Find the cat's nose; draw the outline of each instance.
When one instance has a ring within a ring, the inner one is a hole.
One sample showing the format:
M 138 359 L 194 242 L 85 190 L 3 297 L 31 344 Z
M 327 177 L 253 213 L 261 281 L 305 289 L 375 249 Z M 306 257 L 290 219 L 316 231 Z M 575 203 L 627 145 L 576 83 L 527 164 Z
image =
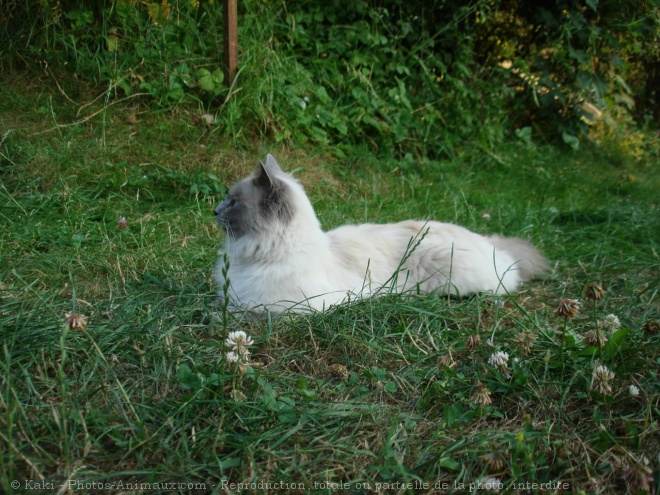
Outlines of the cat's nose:
M 220 211 L 220 205 L 219 205 L 215 207 L 213 211 L 215 216 L 219 216 L 218 215 Z

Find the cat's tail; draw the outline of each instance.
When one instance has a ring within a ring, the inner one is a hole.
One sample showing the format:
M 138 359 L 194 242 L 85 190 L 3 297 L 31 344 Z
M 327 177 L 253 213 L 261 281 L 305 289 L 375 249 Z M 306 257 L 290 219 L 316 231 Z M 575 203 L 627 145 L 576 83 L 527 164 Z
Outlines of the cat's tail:
M 519 238 L 511 237 L 505 237 L 497 235 L 486 236 L 494 246 L 510 254 L 517 262 L 516 267 L 523 281 L 528 280 L 534 277 L 548 272 L 551 266 L 537 248 L 527 241 Z

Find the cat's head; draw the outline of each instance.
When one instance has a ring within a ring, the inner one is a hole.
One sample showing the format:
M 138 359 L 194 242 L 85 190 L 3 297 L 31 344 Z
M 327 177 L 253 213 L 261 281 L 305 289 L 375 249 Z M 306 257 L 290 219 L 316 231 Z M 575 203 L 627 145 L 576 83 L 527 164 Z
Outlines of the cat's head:
M 225 232 L 237 239 L 246 235 L 261 235 L 285 229 L 301 209 L 311 208 L 302 188 L 293 177 L 282 171 L 274 157 L 269 154 L 266 159 L 265 163 L 260 162 L 256 171 L 250 176 L 240 181 L 229 190 L 227 198 L 214 211 L 218 222 Z

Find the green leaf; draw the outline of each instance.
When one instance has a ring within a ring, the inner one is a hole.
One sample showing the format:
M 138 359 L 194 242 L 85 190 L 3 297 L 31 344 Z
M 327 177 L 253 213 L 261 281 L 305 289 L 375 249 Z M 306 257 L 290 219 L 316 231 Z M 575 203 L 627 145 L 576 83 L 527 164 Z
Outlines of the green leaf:
M 612 359 L 620 350 L 627 348 L 627 346 L 623 342 L 625 338 L 630 332 L 630 328 L 621 328 L 612 335 L 606 344 L 604 348 L 604 353 L 608 359 Z
M 375 119 L 369 114 L 365 114 L 362 118 L 362 121 L 366 124 L 371 126 L 377 129 L 378 130 L 383 130 L 383 126 L 382 123 Z
M 397 387 L 395 383 L 390 381 L 388 381 L 383 388 L 384 388 L 384 390 L 390 393 L 394 393 L 397 391 Z
M 106 39 L 106 47 L 109 52 L 114 52 L 118 51 L 119 45 L 119 41 L 116 37 L 112 36 L 108 36 L 104 39 Z
M 216 84 L 212 75 L 207 69 L 199 69 L 196 73 L 197 80 L 201 88 L 206 91 L 211 92 L 215 89 Z
M 447 469 L 454 471 L 459 471 L 461 468 L 461 464 L 457 461 L 450 457 L 442 457 L 438 462 L 438 466 Z
M 308 380 L 304 378 L 299 378 L 296 383 L 296 385 L 302 396 L 306 399 L 311 399 L 313 400 L 317 398 L 317 393 L 315 389 L 311 388 Z
M 287 396 L 278 397 L 276 410 L 278 410 L 278 419 L 283 422 L 287 422 L 294 421 L 296 418 L 295 408 L 296 404 L 295 400 Z
M 209 386 L 219 385 L 222 381 L 222 377 L 216 373 L 212 373 L 208 378 L 206 385 Z
M 584 51 L 579 49 L 577 50 L 570 47 L 568 49 L 569 57 L 575 60 L 580 63 L 585 64 L 589 62 L 589 58 L 588 54 Z
M 455 403 L 454 404 L 443 406 L 443 415 L 446 422 L 448 426 L 452 426 L 460 421 L 464 413 L 463 407 L 459 404 Z
M 216 86 L 221 86 L 224 81 L 224 72 L 219 69 L 217 69 L 211 73 L 211 77 Z
M 565 132 L 562 135 L 562 137 L 563 141 L 571 147 L 574 151 L 578 150 L 580 145 L 580 141 L 577 137 Z
M 184 389 L 195 389 L 201 387 L 201 382 L 198 376 L 191 369 L 188 364 L 182 364 L 177 370 L 176 374 L 180 384 Z
M 532 129 L 529 125 L 515 130 L 515 134 L 519 139 L 523 141 L 528 148 L 532 146 Z

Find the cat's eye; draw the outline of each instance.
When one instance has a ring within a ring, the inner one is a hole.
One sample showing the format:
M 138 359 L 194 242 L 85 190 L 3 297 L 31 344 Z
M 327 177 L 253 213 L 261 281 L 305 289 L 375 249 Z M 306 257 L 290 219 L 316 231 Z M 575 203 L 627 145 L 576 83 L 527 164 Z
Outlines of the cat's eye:
M 234 198 L 228 198 L 226 199 L 227 207 L 231 207 L 235 206 L 237 202 L 236 201 Z

